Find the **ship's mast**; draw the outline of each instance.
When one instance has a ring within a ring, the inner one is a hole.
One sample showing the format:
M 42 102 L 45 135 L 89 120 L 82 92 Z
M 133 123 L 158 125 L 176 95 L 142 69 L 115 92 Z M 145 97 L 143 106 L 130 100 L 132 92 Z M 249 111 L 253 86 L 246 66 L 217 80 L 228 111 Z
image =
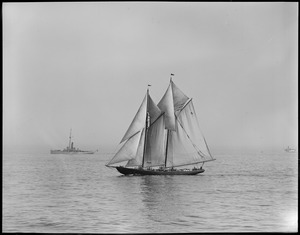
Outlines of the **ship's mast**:
M 145 134 L 144 145 L 143 156 L 142 163 L 142 167 L 144 167 L 144 159 L 146 148 L 147 141 L 147 137 L 148 121 L 148 106 L 149 100 L 148 102 L 149 90 L 149 86 L 150 86 L 152 85 L 148 85 L 147 91 L 146 104 L 146 113 L 145 128 Z
M 165 168 L 167 165 L 167 161 L 168 147 L 168 143 L 170 130 L 167 130 L 167 135 L 166 144 L 165 159 Z M 172 76 L 173 76 L 175 75 L 171 73 L 170 80 L 170 85 L 172 81 Z
M 69 146 L 68 151 L 70 151 L 71 143 L 71 135 L 72 129 L 70 129 L 69 143 Z
M 166 144 L 165 159 L 165 167 L 167 167 L 167 160 L 168 148 L 168 144 L 169 134 L 170 130 L 167 130 L 167 135 Z

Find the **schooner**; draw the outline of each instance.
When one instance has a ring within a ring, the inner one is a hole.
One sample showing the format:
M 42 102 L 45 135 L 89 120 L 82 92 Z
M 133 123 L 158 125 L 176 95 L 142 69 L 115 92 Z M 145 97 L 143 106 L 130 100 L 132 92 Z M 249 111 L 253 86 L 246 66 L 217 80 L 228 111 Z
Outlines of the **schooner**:
M 165 93 L 157 105 L 152 99 L 149 93 L 149 86 L 143 100 L 134 118 L 120 143 L 124 143 L 111 160 L 105 165 L 108 167 L 114 167 L 121 173 L 125 175 L 193 175 L 205 172 L 202 167 L 205 162 L 215 160 L 211 154 L 207 143 L 200 129 L 192 99 L 185 95 L 175 84 L 172 80 L 173 73 L 171 74 L 170 83 Z M 194 166 L 193 168 L 187 169 L 182 169 L 183 166 Z M 202 163 L 201 168 L 197 165 Z

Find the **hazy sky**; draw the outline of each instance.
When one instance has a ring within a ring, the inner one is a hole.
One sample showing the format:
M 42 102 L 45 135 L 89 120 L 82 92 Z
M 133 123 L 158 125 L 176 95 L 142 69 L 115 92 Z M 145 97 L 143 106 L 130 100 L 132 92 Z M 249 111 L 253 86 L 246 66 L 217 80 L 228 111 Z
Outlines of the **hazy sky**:
M 85 150 L 100 149 L 110 149 L 115 150 L 133 118 L 147 90 L 147 85 L 151 83 L 150 94 L 156 103 L 160 100 L 168 85 L 171 72 L 175 74 L 173 81 L 186 95 L 192 97 L 202 130 L 207 140 L 212 152 L 222 149 L 276 149 L 280 151 L 288 145 L 297 147 L 298 133 L 298 3 L 249 3 L 216 2 L 212 3 L 192 2 L 57 2 L 49 3 L 3 3 L 3 145 L 8 148 L 41 148 L 48 152 L 51 148 L 61 149 L 67 146 L 70 128 L 72 128 L 75 146 Z

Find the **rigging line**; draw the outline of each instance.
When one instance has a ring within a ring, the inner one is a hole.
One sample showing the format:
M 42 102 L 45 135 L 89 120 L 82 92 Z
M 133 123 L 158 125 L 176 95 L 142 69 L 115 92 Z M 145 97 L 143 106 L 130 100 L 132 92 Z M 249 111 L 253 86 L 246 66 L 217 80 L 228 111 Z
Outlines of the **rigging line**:
M 179 121 L 177 117 L 175 115 L 176 120 L 180 125 L 184 131 L 190 141 L 195 149 L 196 149 L 197 153 L 202 157 L 206 157 L 205 156 L 199 148 L 198 150 L 198 148 L 193 142 L 186 131 L 183 126 Z
M 186 134 L 187 136 L 190 140 L 193 146 L 197 151 L 197 152 L 199 151 L 204 155 L 201 151 L 196 148 L 195 147 L 194 143 L 192 142 L 189 136 L 186 131 L 183 127 L 183 126 L 178 120 L 178 116 L 182 111 L 192 100 L 192 98 L 189 98 L 189 99 L 183 106 L 180 110 L 177 115 L 174 115 L 176 120 L 177 120 L 178 124 L 179 123 Z M 201 154 L 200 156 L 202 157 Z
M 174 116 L 178 116 L 181 112 L 192 100 L 192 98 L 189 98 L 188 100 L 183 106 L 180 110 L 177 115 Z
M 166 113 L 164 112 L 163 112 L 155 119 L 156 120 L 152 122 L 152 125 L 150 121 L 150 123 L 149 128 L 148 126 L 148 130 L 160 117 L 164 114 Z
M 213 157 L 211 154 L 210 150 L 206 141 L 205 137 L 202 135 L 204 140 L 209 154 L 212 159 Z
M 205 156 L 199 148 L 198 150 L 198 148 L 193 142 L 188 134 L 181 123 L 180 122 L 176 116 L 174 117 L 176 117 L 176 121 L 180 124 L 181 127 L 184 131 L 190 141 L 195 149 L 196 149 L 197 153 L 200 153 L 198 154 L 202 157 L 206 157 Z
M 195 120 L 196 118 L 197 125 L 199 129 L 203 139 L 204 139 L 208 152 L 211 158 L 213 158 L 213 156 L 212 156 L 209 148 L 205 138 L 203 134 L 198 121 L 196 112 L 194 108 L 193 103 L 191 103 L 193 110 L 194 113 L 196 117 Z M 190 98 L 185 104 L 178 114 L 180 114 L 180 113 L 192 100 L 192 98 Z M 200 150 L 199 151 L 203 154 Z M 182 128 L 184 129 L 183 126 Z M 176 118 L 176 115 L 175 116 Z
M 193 103 L 190 105 L 192 105 L 193 111 L 195 115 L 197 124 L 201 134 L 204 140 L 209 154 L 212 159 L 214 157 L 212 156 L 209 148 L 205 138 L 199 124 L 196 112 L 194 108 Z

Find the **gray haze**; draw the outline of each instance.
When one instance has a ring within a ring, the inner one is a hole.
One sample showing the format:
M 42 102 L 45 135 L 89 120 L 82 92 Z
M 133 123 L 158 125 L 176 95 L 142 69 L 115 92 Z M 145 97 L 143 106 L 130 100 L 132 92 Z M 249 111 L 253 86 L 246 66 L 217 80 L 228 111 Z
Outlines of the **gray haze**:
M 72 127 L 75 146 L 85 150 L 97 149 L 115 151 L 120 141 L 132 120 L 146 92 L 147 85 L 151 84 L 150 93 L 154 101 L 158 102 L 168 86 L 170 73 L 176 74 L 173 81 L 187 95 L 193 99 L 202 130 L 212 151 L 233 150 L 281 151 L 288 145 L 297 148 L 298 120 L 298 3 L 245 3 L 217 2 L 213 3 L 191 2 L 77 2 L 69 3 L 3 3 L 3 141 L 5 149 L 40 149 L 48 152 L 51 148 L 60 149 L 68 145 L 69 131 Z

